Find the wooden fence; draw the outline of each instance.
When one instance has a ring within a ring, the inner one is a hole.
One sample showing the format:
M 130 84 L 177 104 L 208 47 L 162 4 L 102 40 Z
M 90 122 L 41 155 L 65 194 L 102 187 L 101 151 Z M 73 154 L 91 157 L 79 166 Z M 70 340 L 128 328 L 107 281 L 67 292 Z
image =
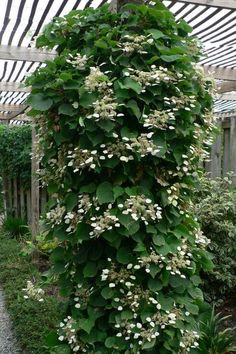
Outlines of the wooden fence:
M 218 126 L 220 129 L 220 133 L 216 138 L 211 150 L 211 157 L 210 162 L 205 163 L 205 168 L 211 178 L 220 177 L 225 176 L 228 172 L 232 171 L 236 173 L 236 117 L 231 117 L 227 117 L 222 120 L 218 120 Z M 234 183 L 236 186 L 236 178 Z
M 3 194 L 4 208 L 7 215 L 11 215 L 15 217 L 20 217 L 28 222 L 29 226 L 32 222 L 33 213 L 32 206 L 32 195 L 31 188 L 25 189 L 25 184 L 21 180 L 17 178 L 13 179 L 9 179 L 5 175 L 2 182 L 3 184 Z M 47 193 L 45 189 L 39 188 L 39 214 L 44 213 L 47 200 Z

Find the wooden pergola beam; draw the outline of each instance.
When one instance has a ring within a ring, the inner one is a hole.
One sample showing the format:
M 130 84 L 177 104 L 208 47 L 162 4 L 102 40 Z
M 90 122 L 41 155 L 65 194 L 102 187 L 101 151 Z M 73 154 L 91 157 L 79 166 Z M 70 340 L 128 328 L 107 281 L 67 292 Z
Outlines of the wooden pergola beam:
M 0 113 L 1 111 L 12 112 L 20 112 L 26 109 L 27 106 L 22 104 L 0 104 Z
M 181 2 L 192 4 L 202 5 L 207 6 L 212 6 L 222 8 L 232 9 L 236 9 L 236 1 L 234 0 L 178 0 Z
M 217 91 L 219 94 L 222 93 L 234 91 L 236 91 L 236 82 L 232 81 L 227 81 L 229 82 L 225 81 L 227 82 L 222 82 L 217 85 Z
M 30 88 L 28 87 L 24 87 L 23 83 L 19 82 L 9 82 L 3 81 L 1 82 L 0 83 L 0 91 L 20 92 L 30 92 Z
M 206 75 L 211 75 L 216 79 L 234 82 L 236 82 L 236 69 L 230 68 L 218 67 L 207 65 L 203 65 L 200 67 L 202 67 Z
M 56 52 L 54 51 L 46 51 L 35 48 L 25 47 L 21 47 L 6 45 L 0 45 L 0 59 L 7 60 L 31 61 L 34 62 L 42 62 L 46 60 L 51 60 L 56 56 Z

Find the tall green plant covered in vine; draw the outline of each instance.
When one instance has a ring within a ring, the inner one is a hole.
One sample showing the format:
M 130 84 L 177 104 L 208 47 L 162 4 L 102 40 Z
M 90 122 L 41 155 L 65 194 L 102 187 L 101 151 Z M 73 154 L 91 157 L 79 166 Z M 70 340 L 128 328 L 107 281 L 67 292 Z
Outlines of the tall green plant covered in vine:
M 28 84 L 33 86 L 29 101 L 39 132 L 39 154 L 42 166 L 41 175 L 51 194 L 50 208 L 45 221 L 49 239 L 55 238 L 60 242 L 51 255 L 52 266 L 50 274 L 57 278 L 62 295 L 68 297 L 68 317 L 62 321 L 57 331 L 56 353 L 172 353 L 194 353 L 198 345 L 198 334 L 195 328 L 195 321 L 204 298 L 198 287 L 200 280 L 198 273 L 201 267 L 212 267 L 204 248 L 207 242 L 194 218 L 188 213 L 188 205 L 199 159 L 205 154 L 204 144 L 209 142 L 209 134 L 212 130 L 211 95 L 212 84 L 195 67 L 200 54 L 197 44 L 188 37 L 189 26 L 183 22 L 176 23 L 171 13 L 159 1 L 152 7 L 129 5 L 124 8 L 122 13 L 110 13 L 107 6 L 94 10 L 74 11 L 63 18 L 57 18 L 47 26 L 36 42 L 39 47 L 57 47 L 58 56 L 28 79 Z

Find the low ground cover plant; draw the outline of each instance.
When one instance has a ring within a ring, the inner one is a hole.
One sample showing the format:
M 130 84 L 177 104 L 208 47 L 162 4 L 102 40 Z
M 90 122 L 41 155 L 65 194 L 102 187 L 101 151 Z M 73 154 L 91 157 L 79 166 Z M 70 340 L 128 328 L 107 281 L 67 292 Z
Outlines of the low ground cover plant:
M 36 299 L 26 298 L 28 293 L 21 289 L 29 288 L 35 283 L 41 280 L 41 275 L 36 267 L 31 262 L 30 257 L 21 257 L 22 245 L 15 239 L 6 234 L 1 229 L 0 238 L 0 283 L 5 295 L 6 304 L 12 320 L 19 348 L 21 354 L 48 354 L 49 352 L 45 347 L 45 339 L 48 334 L 56 325 L 63 315 L 63 306 L 58 306 L 58 299 L 55 294 L 51 296 L 51 289 L 44 288 L 43 302 L 39 302 Z

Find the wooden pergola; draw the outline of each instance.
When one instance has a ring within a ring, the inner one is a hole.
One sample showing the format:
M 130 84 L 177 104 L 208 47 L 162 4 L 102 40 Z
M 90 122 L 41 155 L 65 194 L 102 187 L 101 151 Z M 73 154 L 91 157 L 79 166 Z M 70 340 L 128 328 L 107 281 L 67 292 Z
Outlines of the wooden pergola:
M 105 0 L 47 0 L 43 2 L 38 0 L 1 0 L 2 19 L 0 37 L 0 122 L 13 124 L 18 121 L 23 122 L 28 120 L 24 114 L 26 107 L 24 103 L 29 93 L 29 89 L 24 87 L 24 78 L 43 64 L 46 59 L 53 59 L 57 53 L 36 49 L 32 42 L 42 29 L 46 23 L 50 22 L 54 16 L 62 16 L 74 9 L 82 9 L 89 6 L 97 7 L 108 1 Z M 207 74 L 213 76 L 217 81 L 217 87 L 218 93 L 215 100 L 215 110 L 218 117 L 225 117 L 236 116 L 236 34 L 235 30 L 236 24 L 236 0 L 163 0 L 164 4 L 173 12 L 177 20 L 184 19 L 193 27 L 193 36 L 197 36 L 202 42 L 204 47 L 204 55 L 199 64 Z M 32 232 L 36 233 L 39 214 L 39 205 L 38 183 L 33 172 L 38 168 L 37 163 L 33 159 L 32 166 L 33 173 L 32 184 Z M 116 0 L 112 0 L 112 6 L 116 8 Z

